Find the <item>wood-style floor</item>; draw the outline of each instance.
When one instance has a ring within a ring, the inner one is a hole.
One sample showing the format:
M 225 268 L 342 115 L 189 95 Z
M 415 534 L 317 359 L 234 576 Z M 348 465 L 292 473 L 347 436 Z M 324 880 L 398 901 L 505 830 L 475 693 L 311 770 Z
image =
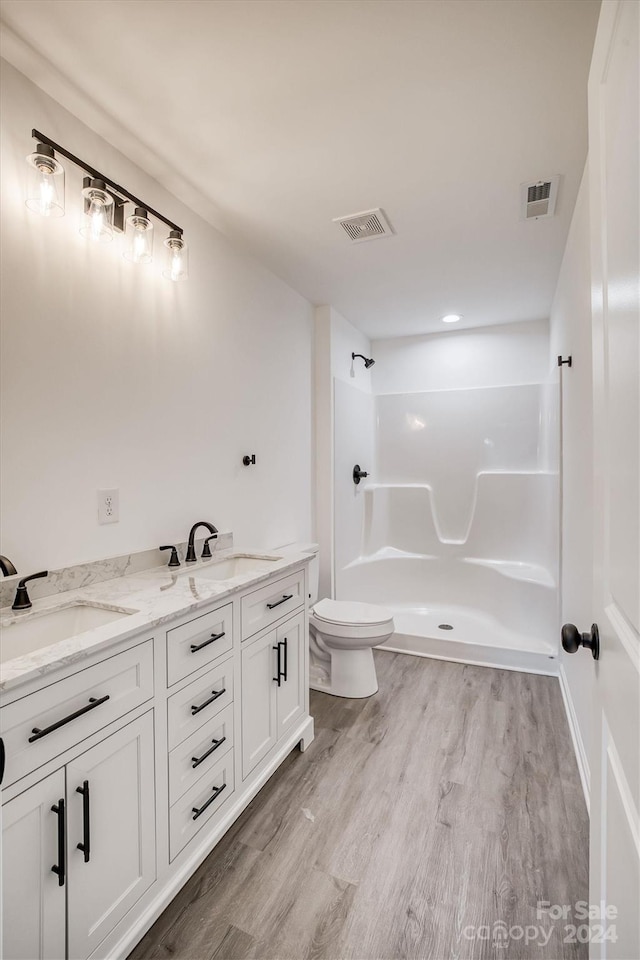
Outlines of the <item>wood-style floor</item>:
M 378 960 L 468 958 L 540 959 L 587 958 L 587 946 L 575 942 L 565 923 L 537 917 L 538 900 L 567 906 L 588 898 L 588 820 L 557 679 L 377 652 L 379 694 L 367 700 L 343 700 L 312 692 L 311 710 L 316 722 L 316 739 L 304 754 L 295 749 L 131 954 L 131 960 L 168 957 L 178 960 L 289 960 Z

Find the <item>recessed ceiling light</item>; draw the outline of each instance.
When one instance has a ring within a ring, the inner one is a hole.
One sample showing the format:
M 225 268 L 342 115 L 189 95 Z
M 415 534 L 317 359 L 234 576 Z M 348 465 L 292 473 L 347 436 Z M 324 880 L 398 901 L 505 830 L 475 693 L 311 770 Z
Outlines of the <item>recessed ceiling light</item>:
M 450 314 L 445 316 L 441 318 L 442 322 L 447 323 L 453 323 L 457 322 L 461 319 L 461 315 L 454 314 Z

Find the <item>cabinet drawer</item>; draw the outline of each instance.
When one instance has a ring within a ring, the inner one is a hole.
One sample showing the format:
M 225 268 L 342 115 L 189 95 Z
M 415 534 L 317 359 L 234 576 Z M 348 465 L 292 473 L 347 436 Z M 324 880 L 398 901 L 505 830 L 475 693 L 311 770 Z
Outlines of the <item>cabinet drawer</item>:
M 201 677 L 168 698 L 168 744 L 170 751 L 233 702 L 233 661 L 228 659 Z
M 231 749 L 207 774 L 199 779 L 170 809 L 170 860 L 173 860 L 184 847 L 201 828 L 210 822 L 219 809 L 234 792 L 234 753 Z
M 214 768 L 219 759 L 234 745 L 233 716 L 233 703 L 229 705 L 169 753 L 169 803 L 173 804 L 198 780 Z
M 253 635 L 304 604 L 304 570 L 300 571 L 274 583 L 270 583 L 263 587 L 243 597 L 241 601 L 242 633 L 243 640 Z
M 0 726 L 4 740 L 7 760 L 6 775 L 7 784 L 13 782 L 130 711 L 153 696 L 153 641 L 149 640 L 143 643 L 65 678 L 0 709 Z
M 213 611 L 167 631 L 167 681 L 170 686 L 229 651 L 233 644 L 233 633 L 232 604 L 227 604 Z

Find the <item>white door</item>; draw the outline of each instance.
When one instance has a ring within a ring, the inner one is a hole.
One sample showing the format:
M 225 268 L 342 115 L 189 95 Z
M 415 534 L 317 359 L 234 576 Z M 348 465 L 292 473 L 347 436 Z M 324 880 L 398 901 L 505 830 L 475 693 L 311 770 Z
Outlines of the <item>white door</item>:
M 608 909 L 609 916 L 593 917 L 591 956 L 633 960 L 640 958 L 640 536 L 640 411 L 640 335 L 638 281 L 639 259 L 639 165 L 638 161 L 640 60 L 638 55 L 639 7 L 637 0 L 603 0 L 589 81 L 589 150 L 594 370 L 595 461 L 594 616 L 600 630 L 601 652 L 596 671 L 591 793 L 591 839 L 590 902 L 598 910 Z
M 155 879 L 155 815 L 153 715 L 150 711 L 92 748 L 67 766 L 69 958 L 75 960 L 88 957 Z
M 304 614 L 300 614 L 278 627 L 276 639 L 280 647 L 280 657 L 282 670 L 280 687 L 277 687 L 277 734 L 278 740 L 296 720 L 303 715 L 305 688 L 304 679 Z
M 3 850 L 2 904 L 3 926 L 2 956 L 7 960 L 62 960 L 65 956 L 65 896 L 67 876 L 58 872 L 66 859 L 64 836 L 64 811 L 65 783 L 64 770 L 59 770 L 4 805 L 2 846 Z M 51 870 L 54 865 L 58 873 Z
M 277 652 L 276 631 L 272 630 L 261 638 L 243 647 L 242 654 L 242 753 L 243 779 L 266 756 L 277 741 L 276 718 Z

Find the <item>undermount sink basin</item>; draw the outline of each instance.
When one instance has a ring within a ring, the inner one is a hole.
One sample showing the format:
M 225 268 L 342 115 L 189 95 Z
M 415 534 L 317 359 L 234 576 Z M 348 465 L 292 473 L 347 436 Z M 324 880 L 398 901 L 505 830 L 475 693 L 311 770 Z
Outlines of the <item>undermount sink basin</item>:
M 222 560 L 216 561 L 208 565 L 191 570 L 187 569 L 181 575 L 189 574 L 197 578 L 224 581 L 232 579 L 238 576 L 250 573 L 259 573 L 271 570 L 276 562 L 283 559 L 279 556 L 255 556 L 244 554 L 240 555 L 233 555 Z
M 5 662 L 105 625 L 130 615 L 135 611 L 117 611 L 86 604 L 77 604 L 47 612 L 28 615 L 24 620 L 0 626 L 0 661 Z

